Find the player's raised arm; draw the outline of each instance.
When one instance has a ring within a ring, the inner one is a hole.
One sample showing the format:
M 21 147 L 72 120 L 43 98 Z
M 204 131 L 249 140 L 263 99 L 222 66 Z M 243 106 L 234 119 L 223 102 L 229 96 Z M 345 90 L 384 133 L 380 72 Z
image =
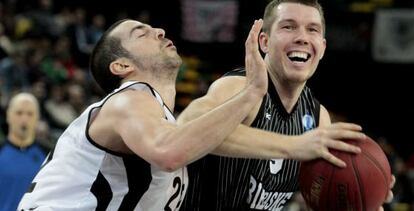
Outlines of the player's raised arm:
M 267 88 L 267 75 L 263 60 L 259 54 L 257 41 L 259 32 L 263 22 L 260 20 L 255 22 L 246 41 L 246 59 L 247 79 L 243 89 L 233 97 L 223 103 L 209 112 L 187 123 L 176 126 L 163 121 L 161 111 L 154 109 L 156 102 L 149 95 L 130 91 L 121 94 L 108 103 L 107 109 L 114 109 L 113 122 L 111 123 L 115 125 L 115 132 L 118 133 L 129 149 L 151 163 L 156 165 L 167 171 L 174 170 L 187 164 L 205 155 L 218 146 L 240 123 L 244 119 L 263 96 Z M 121 106 L 119 102 L 124 102 Z

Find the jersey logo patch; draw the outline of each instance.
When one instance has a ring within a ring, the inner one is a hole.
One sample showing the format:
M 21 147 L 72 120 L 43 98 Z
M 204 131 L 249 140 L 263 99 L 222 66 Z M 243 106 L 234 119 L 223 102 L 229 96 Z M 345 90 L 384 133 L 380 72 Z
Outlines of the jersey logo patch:
M 307 131 L 314 128 L 315 124 L 314 118 L 310 115 L 308 114 L 304 114 L 306 115 L 302 116 L 302 124 L 305 130 Z

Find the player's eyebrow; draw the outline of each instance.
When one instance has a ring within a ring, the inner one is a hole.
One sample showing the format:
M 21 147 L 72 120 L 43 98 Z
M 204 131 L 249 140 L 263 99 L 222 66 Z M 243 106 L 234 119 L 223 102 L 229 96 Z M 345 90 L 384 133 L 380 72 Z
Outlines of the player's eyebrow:
M 138 30 L 143 29 L 147 27 L 146 25 L 142 24 L 143 25 L 138 25 L 134 27 L 130 30 L 129 37 L 131 37 L 133 32 L 136 30 Z

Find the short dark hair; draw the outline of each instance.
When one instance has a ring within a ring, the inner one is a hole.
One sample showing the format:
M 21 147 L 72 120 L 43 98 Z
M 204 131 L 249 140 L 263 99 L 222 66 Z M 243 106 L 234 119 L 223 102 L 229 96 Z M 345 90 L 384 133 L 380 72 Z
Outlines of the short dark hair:
M 319 11 L 321 18 L 323 30 L 323 34 L 325 34 L 325 21 L 323 9 L 321 5 L 319 4 L 318 0 L 273 0 L 266 6 L 263 18 L 263 31 L 266 33 L 270 34 L 271 28 L 277 16 L 277 15 L 274 9 L 279 5 L 282 3 L 295 3 L 302 4 L 308 6 L 314 7 L 315 8 Z
M 110 63 L 117 59 L 122 57 L 131 58 L 130 52 L 123 48 L 121 44 L 121 39 L 118 37 L 109 35 L 113 30 L 115 28 L 122 23 L 131 19 L 124 19 L 116 22 L 109 27 L 103 34 L 97 43 L 92 52 L 89 66 L 92 75 L 97 83 L 105 93 L 110 93 L 120 85 L 122 78 L 113 74 L 110 70 Z

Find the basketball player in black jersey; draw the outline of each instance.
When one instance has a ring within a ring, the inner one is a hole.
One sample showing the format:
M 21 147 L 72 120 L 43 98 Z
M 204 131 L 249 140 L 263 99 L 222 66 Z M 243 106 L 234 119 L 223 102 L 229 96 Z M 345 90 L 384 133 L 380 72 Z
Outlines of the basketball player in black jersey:
M 315 98 L 305 83 L 315 72 L 320 59 L 323 57 L 326 46 L 325 34 L 325 24 L 322 8 L 316 0 L 274 0 L 265 8 L 263 31 L 259 37 L 260 46 L 265 55 L 265 61 L 269 76 L 267 93 L 237 129 L 210 155 L 188 166 L 190 185 L 181 210 L 192 211 L 281 210 L 298 189 L 298 178 L 299 160 L 307 160 L 320 157 L 342 168 L 345 163 L 329 153 L 328 148 L 358 153 L 358 149 L 338 141 L 345 138 L 360 139 L 364 138 L 360 126 L 348 123 L 331 123 L 328 112 Z M 237 93 L 245 82 L 245 71 L 241 69 L 229 73 L 224 77 L 214 82 L 205 96 L 192 102 L 179 118 L 179 123 L 184 123 L 208 111 Z M 242 158 L 228 158 L 236 155 Z M 244 159 L 249 157 L 262 159 Z

